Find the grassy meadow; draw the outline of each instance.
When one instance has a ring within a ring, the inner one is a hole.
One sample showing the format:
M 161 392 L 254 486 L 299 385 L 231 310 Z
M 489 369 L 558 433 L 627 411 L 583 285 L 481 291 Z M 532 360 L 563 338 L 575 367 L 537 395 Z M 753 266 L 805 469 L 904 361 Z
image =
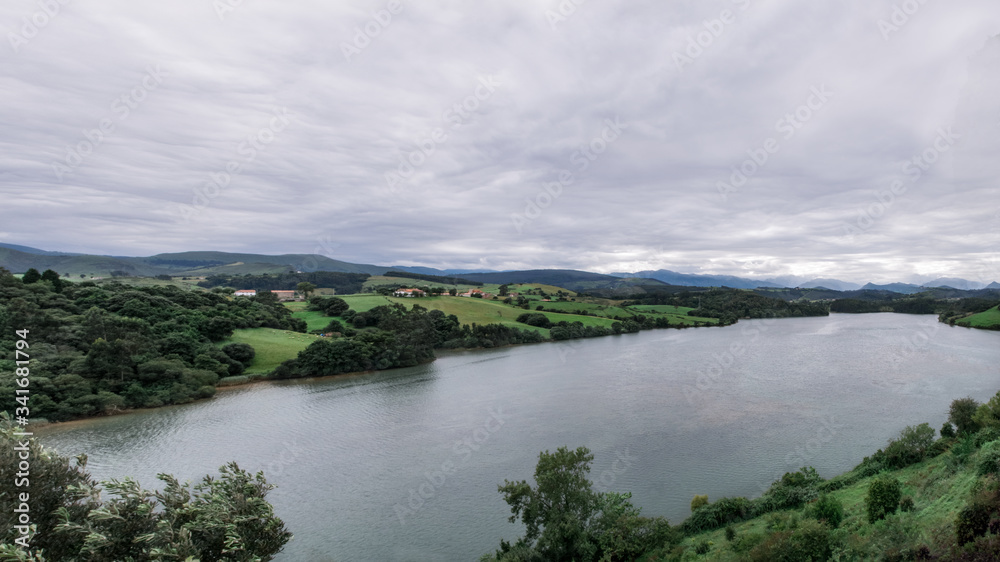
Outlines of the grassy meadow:
M 962 319 L 956 322 L 958 325 L 979 328 L 992 328 L 996 329 L 1000 328 L 1000 308 L 995 307 L 985 311 Z
M 268 373 L 278 366 L 283 361 L 294 358 L 311 343 L 319 338 L 319 336 L 269 328 L 256 328 L 254 329 L 242 329 L 236 330 L 233 336 L 217 345 L 221 347 L 229 343 L 245 343 L 250 345 L 254 348 L 256 355 L 252 364 L 246 371 L 247 374 L 261 374 Z

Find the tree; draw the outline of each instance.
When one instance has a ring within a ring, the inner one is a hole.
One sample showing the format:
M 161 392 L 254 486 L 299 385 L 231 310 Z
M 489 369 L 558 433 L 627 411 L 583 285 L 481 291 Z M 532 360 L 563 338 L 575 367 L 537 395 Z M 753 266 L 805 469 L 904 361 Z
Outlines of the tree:
M 41 275 L 36 268 L 29 268 L 22 277 L 22 283 L 27 284 L 32 284 L 37 282 L 41 280 Z
M 298 292 L 303 294 L 307 299 L 311 293 L 315 291 L 317 287 L 313 284 L 309 282 L 299 282 L 296 287 Z
M 244 343 L 231 343 L 222 347 L 222 351 L 230 358 L 240 363 L 245 367 L 249 367 L 252 363 L 255 356 L 255 350 L 251 345 Z
M 973 420 L 979 428 L 994 427 L 1000 427 L 1000 391 L 988 401 L 978 407 L 973 415 Z
M 59 274 L 55 271 L 51 269 L 46 269 L 41 275 L 41 280 L 50 282 L 53 286 L 56 292 L 61 292 L 63 285 L 62 281 Z
M 940 434 L 942 438 L 954 438 L 956 434 L 954 426 L 949 422 L 945 421 L 940 430 Z
M 979 406 L 979 402 L 970 397 L 952 400 L 949 412 L 949 421 L 955 425 L 959 435 L 963 435 L 976 432 L 979 428 L 978 424 L 973 418 Z
M 561 446 L 555 453 L 544 452 L 540 453 L 534 476 L 537 487 L 533 488 L 524 480 L 517 482 L 507 481 L 497 488 L 511 508 L 510 523 L 515 522 L 519 516 L 526 529 L 525 536 L 518 540 L 518 544 L 534 548 L 544 559 L 553 561 L 589 559 L 596 549 L 586 532 L 586 523 L 594 515 L 597 505 L 597 497 L 587 476 L 594 457 L 586 447 L 580 447 L 573 452 Z M 502 541 L 501 550 L 510 546 Z
M 457 290 L 456 288 L 450 288 L 448 291 L 449 295 L 454 296 L 456 296 L 458 291 Z
M 897 511 L 902 494 L 900 482 L 896 478 L 889 476 L 880 476 L 875 478 L 870 482 L 866 499 L 867 512 L 869 523 L 873 523 Z
M 525 481 L 514 482 L 508 481 L 498 488 L 511 508 L 510 522 L 516 522 L 519 516 L 526 529 L 525 535 L 513 544 L 501 540 L 501 547 L 493 557 L 486 556 L 483 560 L 533 560 L 586 562 L 591 561 L 614 562 L 635 560 L 652 549 L 672 545 L 680 540 L 680 534 L 662 517 L 650 518 L 640 516 L 640 510 L 630 503 L 631 494 L 621 494 L 613 492 L 595 493 L 587 476 L 593 456 L 587 448 L 581 447 L 573 451 L 561 446 L 554 454 L 547 451 L 540 453 L 534 476 L 536 487 L 532 487 Z

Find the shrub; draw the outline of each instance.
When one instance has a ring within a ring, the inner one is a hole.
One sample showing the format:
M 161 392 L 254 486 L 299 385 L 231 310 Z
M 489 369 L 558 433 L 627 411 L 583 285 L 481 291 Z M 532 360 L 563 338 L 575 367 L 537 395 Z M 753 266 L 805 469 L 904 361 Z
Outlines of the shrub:
M 950 464 L 957 467 L 964 465 L 967 460 L 976 449 L 975 440 L 975 436 L 967 436 L 952 446 L 950 451 L 951 457 L 949 460 Z
M 977 537 L 984 535 L 990 528 L 992 516 L 1000 509 L 1000 493 L 994 483 L 986 489 L 981 490 L 975 494 L 969 504 L 960 511 L 956 518 L 955 527 L 957 545 L 961 546 L 973 541 Z
M 901 499 L 899 504 L 899 508 L 901 512 L 911 512 L 914 508 L 914 502 L 912 497 L 906 496 Z
M 994 427 L 986 427 L 977 432 L 974 437 L 974 443 L 976 448 L 981 447 L 987 443 L 994 441 L 1000 440 L 1000 428 Z
M 731 543 L 736 539 L 737 534 L 735 529 L 731 524 L 725 528 L 725 536 L 727 541 Z
M 826 523 L 832 528 L 837 528 L 843 519 L 844 515 L 844 509 L 842 504 L 839 500 L 828 494 L 823 494 L 813 505 L 811 511 L 812 515 L 818 520 Z
M 889 476 L 876 477 L 871 481 L 866 498 L 867 511 L 869 523 L 882 519 L 888 515 L 896 512 L 901 498 L 901 484 L 896 478 Z
M 979 406 L 979 402 L 970 397 L 952 400 L 949 412 L 949 421 L 955 425 L 959 435 L 974 433 L 979 427 L 973 418 Z
M 702 555 L 706 554 L 710 551 L 711 547 L 710 543 L 704 540 L 703 540 L 696 544 L 694 549 L 697 554 Z
M 983 476 L 997 473 L 1000 468 L 1000 441 L 992 441 L 984 446 L 979 453 L 979 462 L 977 468 L 978 475 Z
M 956 434 L 954 426 L 949 422 L 946 421 L 943 425 L 940 431 L 941 438 L 953 438 Z
M 691 502 L 690 506 L 692 512 L 696 511 L 698 508 L 709 504 L 709 499 L 707 495 L 695 495 Z
M 749 552 L 748 559 L 754 562 L 798 562 L 808 560 L 815 562 L 825 561 L 829 559 L 832 553 L 829 529 L 817 522 L 810 521 L 803 523 L 797 530 L 776 532 L 769 536 Z
M 898 438 L 891 440 L 884 451 L 885 462 L 889 467 L 898 469 L 917 463 L 924 459 L 928 451 L 933 444 L 935 432 L 926 422 L 917 426 L 908 426 L 902 430 Z
M 737 553 L 745 553 L 750 551 L 759 544 L 764 541 L 765 537 L 762 533 L 748 533 L 738 536 L 731 546 L 732 550 Z

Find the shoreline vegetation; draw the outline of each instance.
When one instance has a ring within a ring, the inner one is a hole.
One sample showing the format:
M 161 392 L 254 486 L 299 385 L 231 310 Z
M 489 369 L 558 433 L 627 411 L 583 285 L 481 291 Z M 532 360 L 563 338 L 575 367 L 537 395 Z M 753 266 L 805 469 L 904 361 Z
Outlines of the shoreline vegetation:
M 600 290 L 576 292 L 543 283 L 490 284 L 452 279 L 454 286 L 437 285 L 445 279 L 409 273 L 404 277 L 325 273 L 309 277 L 332 285 L 321 289 L 295 275 L 251 275 L 238 278 L 272 287 L 301 296 L 293 301 L 281 301 L 267 289 L 251 296 L 236 296 L 234 287 L 212 286 L 234 278 L 215 276 L 202 281 L 154 279 L 69 282 L 53 271 L 28 273 L 19 278 L 0 268 L 0 357 L 14 357 L 14 330 L 29 334 L 31 392 L 28 418 L 36 424 L 118 414 L 211 398 L 218 390 L 266 381 L 356 374 L 424 364 L 446 350 L 469 350 L 627 334 L 652 329 L 729 326 L 742 319 L 823 316 L 836 313 L 894 312 L 937 315 L 941 323 L 1000 330 L 999 298 L 925 294 L 905 295 L 873 291 L 852 292 L 852 298 L 809 300 L 800 291 L 647 287 L 617 298 Z M 20 406 L 13 380 L 0 381 L 0 410 L 15 412 Z M 0 368 L 14 370 L 13 360 L 0 359 Z M 364 292 L 336 295 L 347 288 Z
M 513 543 L 502 540 L 496 552 L 482 555 L 479 562 L 519 562 L 539 560 L 674 562 L 712 561 L 717 562 L 783 562 L 843 560 L 982 562 L 1000 560 L 1000 391 L 983 405 L 970 398 L 954 399 L 939 434 L 926 423 L 908 427 L 853 469 L 825 480 L 809 465 L 785 474 L 758 497 L 725 497 L 711 502 L 708 495 L 693 496 L 690 517 L 673 526 L 663 517 L 644 517 L 626 492 L 596 492 L 588 476 L 594 456 L 584 447 L 541 452 L 534 476 L 535 487 L 527 481 L 506 481 L 497 489 L 511 509 L 510 523 L 522 522 L 526 533 Z
M 67 283 L 50 271 L 24 282 L 0 268 L 0 326 L 5 334 L 18 332 L 26 344 L 0 339 L 7 358 L 19 347 L 30 353 L 30 409 L 36 413 L 53 412 L 55 423 L 82 423 L 95 417 L 184 404 L 213 396 L 216 392 L 266 382 L 352 377 L 434 361 L 435 354 L 631 333 L 652 329 L 727 326 L 742 319 L 821 316 L 838 313 L 889 312 L 938 315 L 940 323 L 996 330 L 997 302 L 986 298 L 944 299 L 922 294 L 880 299 L 790 300 L 737 289 L 685 290 L 634 295 L 627 299 L 610 299 L 537 284 L 468 287 L 469 297 L 449 296 L 396 297 L 392 279 L 365 286 L 370 292 L 336 296 L 300 285 L 307 299 L 283 304 L 269 291 L 250 297 L 235 297 L 232 288 L 184 289 L 171 284 Z M 544 559 L 679 561 L 876 559 L 968 561 L 996 559 L 1000 551 L 1000 393 L 983 405 L 970 398 L 955 400 L 939 438 L 927 424 L 911 426 L 852 470 L 824 481 L 810 466 L 785 475 L 756 499 L 694 497 L 691 516 L 675 527 L 661 517 L 643 517 L 625 493 L 594 493 L 586 477 L 592 457 L 585 448 L 540 454 L 534 489 L 525 481 L 507 482 L 498 489 L 528 532 L 481 560 L 513 561 Z M 540 511 L 554 495 L 581 501 L 579 509 L 548 515 Z M 15 400 L 14 381 L 0 381 L 0 399 L 7 416 L 23 406 Z M 103 520 L 83 514 L 74 523 L 79 531 L 101 536 Z M 228 465 L 221 470 L 246 483 L 256 478 L 261 500 L 269 487 L 264 480 Z M 276 518 L 273 548 L 280 549 L 289 536 Z M 113 495 L 154 494 L 104 482 Z M 79 461 L 71 478 L 88 480 Z M 33 459 L 52 459 L 39 449 Z M 5 433 L 17 429 L 7 417 Z M 96 503 L 88 513 L 102 513 Z

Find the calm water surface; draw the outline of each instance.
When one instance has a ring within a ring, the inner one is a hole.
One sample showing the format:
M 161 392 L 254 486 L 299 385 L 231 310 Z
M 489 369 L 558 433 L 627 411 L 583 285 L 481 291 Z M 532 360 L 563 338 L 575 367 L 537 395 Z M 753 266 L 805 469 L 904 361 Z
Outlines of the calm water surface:
M 194 480 L 231 460 L 252 471 L 262 470 L 277 487 L 268 498 L 296 536 L 278 559 L 286 561 L 472 561 L 522 531 L 505 520 L 510 512 L 496 488 L 505 479 L 530 479 L 540 450 L 584 446 L 595 452 L 592 477 L 600 489 L 630 491 L 645 515 L 665 515 L 675 524 L 687 516 L 693 494 L 756 496 L 782 473 L 811 464 L 826 478 L 850 469 L 907 425 L 926 422 L 939 429 L 952 399 L 970 395 L 982 402 L 1000 389 L 1000 333 L 947 327 L 931 316 L 869 314 L 797 319 L 741 321 L 732 327 L 644 332 L 640 334 L 447 355 L 428 365 L 348 378 L 261 384 L 224 391 L 208 402 L 56 426 L 39 432 L 43 442 L 64 454 L 88 453 L 95 478 L 134 476 L 146 487 L 160 487 L 158 471 Z

